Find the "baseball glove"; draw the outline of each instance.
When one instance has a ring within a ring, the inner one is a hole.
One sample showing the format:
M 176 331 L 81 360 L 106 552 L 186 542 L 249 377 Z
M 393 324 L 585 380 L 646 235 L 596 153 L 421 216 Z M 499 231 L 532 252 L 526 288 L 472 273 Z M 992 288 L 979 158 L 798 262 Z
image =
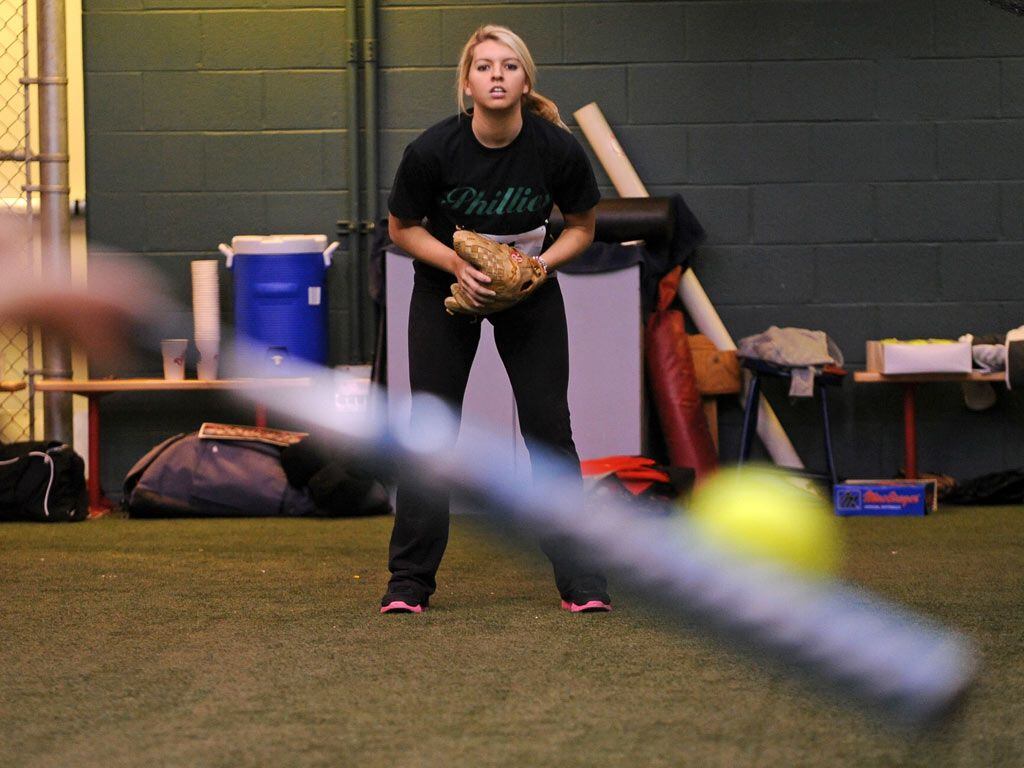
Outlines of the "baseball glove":
M 491 302 L 481 307 L 474 307 L 457 282 L 451 286 L 451 296 L 445 299 L 445 306 L 448 314 L 460 313 L 479 316 L 492 314 L 513 306 L 531 294 L 547 280 L 547 271 L 538 259 L 524 254 L 512 246 L 497 242 L 469 230 L 457 230 L 453 237 L 454 249 L 460 257 L 491 278 L 487 286 L 496 293 Z

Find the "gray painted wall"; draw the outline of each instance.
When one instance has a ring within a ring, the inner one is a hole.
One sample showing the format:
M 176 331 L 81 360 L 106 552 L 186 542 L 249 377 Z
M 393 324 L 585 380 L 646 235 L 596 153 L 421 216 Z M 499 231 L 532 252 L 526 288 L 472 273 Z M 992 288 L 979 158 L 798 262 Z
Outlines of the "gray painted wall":
M 453 111 L 452 65 L 470 29 L 487 20 L 509 24 L 526 37 L 541 68 L 539 89 L 556 99 L 564 114 L 597 100 L 652 194 L 682 193 L 710 233 L 693 266 L 735 338 L 775 324 L 821 328 L 837 339 L 852 366 L 863 362 L 866 338 L 1002 331 L 1024 323 L 1024 282 L 1020 271 L 1024 226 L 1024 21 L 976 0 L 632 2 L 384 2 L 380 9 L 381 180 L 388 185 L 404 146 L 418 131 Z M 187 260 L 211 255 L 219 241 L 241 232 L 332 231 L 345 210 L 344 13 L 337 0 L 85 0 L 89 223 L 92 240 L 140 252 L 169 273 L 187 298 Z M 964 477 L 1024 463 L 1024 412 L 1018 398 L 1002 391 L 995 410 L 979 415 L 964 410 L 957 387 L 943 384 L 920 391 L 920 466 Z M 851 381 L 833 413 L 841 473 L 890 476 L 900 465 L 899 392 L 887 387 L 853 387 Z M 109 401 L 108 485 L 116 485 L 129 461 L 148 446 L 128 403 Z M 820 434 L 814 406 L 789 404 L 780 389 L 768 391 L 800 454 L 811 464 L 821 461 Z M 348 309 L 335 270 L 332 312 L 333 360 L 345 363 Z M 735 456 L 740 413 L 731 405 L 723 409 L 723 455 Z M 181 429 L 190 428 L 196 416 L 188 401 L 175 404 Z M 604 191 L 614 193 L 598 168 Z

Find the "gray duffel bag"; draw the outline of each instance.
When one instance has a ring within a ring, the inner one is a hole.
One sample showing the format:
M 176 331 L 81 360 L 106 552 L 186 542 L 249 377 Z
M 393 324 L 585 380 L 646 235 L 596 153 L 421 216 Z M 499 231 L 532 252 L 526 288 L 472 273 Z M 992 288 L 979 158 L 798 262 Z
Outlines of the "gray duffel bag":
M 131 517 L 206 516 L 230 516 L 235 517 L 316 515 L 318 511 L 307 489 L 290 486 L 281 463 L 281 449 L 272 445 L 250 441 L 200 439 L 196 433 L 176 435 L 155 446 L 132 467 L 124 480 L 124 503 Z

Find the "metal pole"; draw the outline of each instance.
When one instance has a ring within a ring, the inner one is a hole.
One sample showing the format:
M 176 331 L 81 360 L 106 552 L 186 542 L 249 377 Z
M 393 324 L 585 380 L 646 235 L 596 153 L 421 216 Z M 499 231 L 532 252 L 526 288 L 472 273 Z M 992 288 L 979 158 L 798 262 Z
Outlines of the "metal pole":
M 363 32 L 364 44 L 363 67 L 365 139 L 366 213 L 367 255 L 362 261 L 360 304 L 362 319 L 362 360 L 372 359 L 375 346 L 374 337 L 377 327 L 374 317 L 374 308 L 368 296 L 369 266 L 374 232 L 378 221 L 377 128 L 377 75 L 376 0 L 364 0 Z
M 31 265 L 34 259 L 35 215 L 33 204 L 33 171 L 30 151 L 32 135 L 31 87 L 29 83 L 31 72 L 29 57 L 30 46 L 29 35 L 30 24 L 29 5 L 27 0 L 23 0 L 22 9 L 22 71 L 24 122 L 24 133 L 20 152 L 24 158 L 24 177 L 23 198 L 26 208 L 24 219 L 26 264 Z M 34 389 L 35 375 L 30 373 L 26 376 L 28 380 L 27 408 L 28 412 L 28 440 L 36 440 L 36 399 Z M 34 329 L 27 326 L 25 358 L 29 370 L 36 369 Z
M 56 284 L 70 282 L 70 234 L 69 211 L 67 100 L 66 29 L 64 0 L 39 0 L 37 15 L 38 76 L 34 82 L 39 86 L 40 151 L 36 158 L 40 164 L 40 184 L 32 189 L 40 194 L 41 265 L 47 280 Z M 67 393 L 44 393 L 44 433 L 47 439 L 70 443 L 73 438 L 71 399 Z M 71 379 L 71 353 L 67 343 L 44 331 L 42 337 L 43 367 L 48 378 Z
M 349 311 L 349 341 L 348 356 L 350 361 L 357 361 L 361 358 L 360 305 L 360 262 L 361 258 L 360 225 L 359 122 L 359 44 L 357 24 L 358 0 L 347 0 L 346 7 L 347 38 L 347 101 L 348 105 L 347 128 L 349 209 L 348 232 L 349 256 L 347 267 Z

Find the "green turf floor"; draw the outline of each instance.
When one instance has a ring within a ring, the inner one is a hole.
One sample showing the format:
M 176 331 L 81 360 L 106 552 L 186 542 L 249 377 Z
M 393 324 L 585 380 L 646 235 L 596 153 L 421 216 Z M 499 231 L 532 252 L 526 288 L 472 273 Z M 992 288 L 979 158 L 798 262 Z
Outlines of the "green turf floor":
M 849 579 L 958 627 L 976 640 L 984 656 L 984 672 L 958 719 L 931 734 L 906 734 L 843 702 L 824 697 L 779 671 L 730 654 L 695 631 L 673 629 L 644 607 L 620 600 L 610 615 L 570 616 L 560 611 L 544 559 L 505 552 L 463 525 L 455 526 L 432 610 L 421 616 L 379 616 L 375 607 L 385 584 L 384 558 L 391 519 L 155 521 L 104 519 L 76 525 L 0 525 L 0 766 L 861 766 L 1024 766 L 1024 507 L 983 509 L 950 508 L 924 519 L 846 519 Z

